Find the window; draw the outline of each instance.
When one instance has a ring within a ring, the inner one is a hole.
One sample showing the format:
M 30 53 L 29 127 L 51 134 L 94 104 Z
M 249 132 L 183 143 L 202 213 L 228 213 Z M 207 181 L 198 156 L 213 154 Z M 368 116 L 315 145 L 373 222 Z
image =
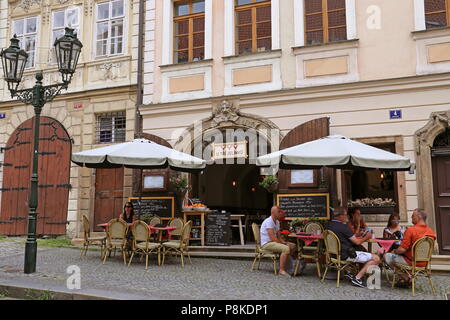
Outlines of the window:
M 181 1 L 175 1 L 174 6 L 174 63 L 197 61 L 204 59 L 205 53 L 205 0 L 183 0 Z
M 449 25 L 450 17 L 450 0 L 425 0 L 425 18 L 426 28 L 429 29 L 447 26 Z
M 305 38 L 308 45 L 332 42 L 347 39 L 346 15 L 345 0 L 304 0 L 305 20 Z
M 20 47 L 25 50 L 29 54 L 28 59 L 25 68 L 32 68 L 35 66 L 36 50 L 37 35 L 38 21 L 38 17 L 27 17 L 29 18 L 18 19 L 13 21 L 13 26 L 12 30 L 14 35 L 15 34 L 20 41 Z
M 119 112 L 113 113 L 101 114 L 97 115 L 97 143 L 106 143 L 123 142 L 125 141 L 126 125 L 126 121 L 125 112 Z
M 271 1 L 263 0 L 236 0 L 235 6 L 236 22 L 236 48 L 237 54 L 241 54 L 249 52 L 258 52 L 272 49 L 271 3 Z
M 80 19 L 79 7 L 70 7 L 72 8 L 67 8 L 58 11 L 54 11 L 52 17 L 52 41 L 51 45 L 53 45 L 56 39 L 62 37 L 65 33 L 65 27 L 69 27 L 74 29 L 79 38 L 79 27 L 80 23 L 79 19 Z M 56 63 L 56 55 L 54 49 L 52 48 L 51 62 Z
M 124 51 L 124 21 L 125 17 L 124 2 L 123 0 L 118 0 L 112 1 L 97 3 L 96 33 L 96 56 L 98 57 L 118 54 L 122 54 Z

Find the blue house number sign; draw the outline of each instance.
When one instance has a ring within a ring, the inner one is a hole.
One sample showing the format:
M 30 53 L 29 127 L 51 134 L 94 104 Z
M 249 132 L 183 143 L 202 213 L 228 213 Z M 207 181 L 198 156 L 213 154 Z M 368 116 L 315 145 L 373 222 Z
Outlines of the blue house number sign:
M 402 119 L 402 110 L 390 110 L 390 118 L 391 120 L 396 119 Z

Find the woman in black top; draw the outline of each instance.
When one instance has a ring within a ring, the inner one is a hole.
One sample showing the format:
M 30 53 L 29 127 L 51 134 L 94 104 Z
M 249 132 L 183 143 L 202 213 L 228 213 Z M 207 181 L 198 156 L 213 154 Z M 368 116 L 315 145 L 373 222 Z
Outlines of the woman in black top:
M 133 223 L 134 221 L 134 210 L 133 205 L 131 202 L 127 202 L 124 207 L 124 210 L 120 217 L 122 219 L 128 223 Z

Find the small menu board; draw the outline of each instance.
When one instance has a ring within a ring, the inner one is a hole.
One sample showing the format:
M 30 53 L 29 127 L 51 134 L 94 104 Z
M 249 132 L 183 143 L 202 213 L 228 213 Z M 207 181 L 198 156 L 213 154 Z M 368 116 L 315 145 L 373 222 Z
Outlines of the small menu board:
M 151 197 L 133 198 L 133 197 L 128 199 L 133 203 L 134 211 L 135 215 L 142 214 L 140 215 L 148 214 L 152 215 L 156 215 L 163 218 L 174 218 L 174 197 Z
M 286 219 L 306 219 L 312 217 L 323 219 L 330 219 L 329 193 L 324 193 L 322 194 L 277 194 L 277 205 L 286 211 Z
M 205 246 L 231 246 L 231 223 L 230 214 L 224 213 L 220 213 L 217 211 L 213 212 L 205 215 Z

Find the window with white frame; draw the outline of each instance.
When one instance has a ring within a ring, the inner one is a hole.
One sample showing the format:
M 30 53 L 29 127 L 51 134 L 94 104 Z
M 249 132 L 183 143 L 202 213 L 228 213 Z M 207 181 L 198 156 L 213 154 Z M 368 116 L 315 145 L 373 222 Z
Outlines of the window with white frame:
M 107 143 L 124 142 L 126 133 L 126 119 L 125 112 L 116 112 L 114 113 L 106 113 L 97 115 L 97 128 L 96 132 L 97 140 L 96 138 L 98 144 Z
M 13 35 L 15 34 L 20 41 L 20 47 L 28 53 L 28 59 L 25 68 L 33 68 L 35 65 L 37 39 L 38 19 L 37 15 L 33 17 L 30 17 L 19 19 L 14 20 L 12 30 Z
M 450 25 L 450 0 L 424 0 L 425 10 L 425 18 L 426 28 L 429 29 L 444 27 Z
M 62 10 L 54 11 L 52 15 L 52 46 L 56 39 L 62 37 L 65 32 L 65 27 L 73 28 L 75 33 L 79 36 L 80 16 L 80 7 L 70 7 Z M 54 50 L 52 48 L 51 62 L 56 63 L 56 55 Z
M 125 9 L 123 0 L 117 0 L 113 1 L 109 1 L 96 4 L 96 24 L 95 51 L 97 57 L 121 54 L 124 52 L 124 31 Z

